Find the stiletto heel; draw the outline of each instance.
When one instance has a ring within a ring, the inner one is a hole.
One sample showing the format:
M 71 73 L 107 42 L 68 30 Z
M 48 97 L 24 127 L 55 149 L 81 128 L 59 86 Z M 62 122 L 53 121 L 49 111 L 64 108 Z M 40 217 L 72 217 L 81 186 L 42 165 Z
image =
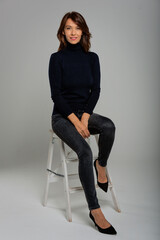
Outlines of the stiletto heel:
M 117 233 L 113 226 L 112 225 L 109 227 L 104 229 L 98 226 L 95 221 L 93 215 L 91 214 L 91 210 L 89 213 L 89 216 L 95 224 L 96 227 L 98 227 L 99 232 L 107 234 L 111 234 L 112 235 L 117 234 Z
M 107 192 L 108 190 L 108 180 L 106 183 L 102 183 L 98 182 L 98 172 L 96 166 L 96 161 L 98 160 L 97 158 L 94 162 L 94 165 L 97 177 L 97 183 L 100 188 L 104 191 Z

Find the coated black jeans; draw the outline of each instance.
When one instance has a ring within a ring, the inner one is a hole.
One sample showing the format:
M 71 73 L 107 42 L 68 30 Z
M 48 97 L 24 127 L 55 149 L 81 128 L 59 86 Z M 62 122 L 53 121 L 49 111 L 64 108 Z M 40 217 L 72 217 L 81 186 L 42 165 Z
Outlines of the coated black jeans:
M 85 195 L 88 205 L 89 210 L 99 208 L 100 206 L 98 202 L 95 184 L 93 169 L 93 156 L 92 151 L 89 145 L 86 141 L 77 130 L 73 124 L 69 119 L 64 117 L 59 113 L 52 115 L 51 119 L 52 123 L 52 129 L 71 149 L 75 151 L 78 157 L 79 161 L 78 170 L 79 176 Z M 106 117 L 93 112 L 90 116 L 88 123 L 88 129 L 91 135 L 99 134 L 98 147 L 98 161 L 101 166 L 106 166 L 109 155 L 114 141 L 115 135 L 115 126 L 112 120 Z M 80 119 L 84 111 L 79 109 L 79 110 L 75 111 L 76 116 Z

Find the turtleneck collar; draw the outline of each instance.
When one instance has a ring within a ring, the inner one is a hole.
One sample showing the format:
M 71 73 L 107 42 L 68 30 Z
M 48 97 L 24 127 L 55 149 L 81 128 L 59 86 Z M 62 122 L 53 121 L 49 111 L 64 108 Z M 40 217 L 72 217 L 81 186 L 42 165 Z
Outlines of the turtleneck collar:
M 80 42 L 79 42 L 75 44 L 69 43 L 71 42 L 66 41 L 67 43 L 66 49 L 69 50 L 74 51 L 78 51 L 82 50 L 82 46 Z

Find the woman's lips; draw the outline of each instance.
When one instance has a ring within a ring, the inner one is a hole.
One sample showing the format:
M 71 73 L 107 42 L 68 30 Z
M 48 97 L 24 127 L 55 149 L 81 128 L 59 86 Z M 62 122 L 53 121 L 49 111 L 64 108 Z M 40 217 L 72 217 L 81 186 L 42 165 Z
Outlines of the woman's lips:
M 76 37 L 71 38 L 73 37 L 69 38 L 72 40 L 76 40 L 78 38 Z

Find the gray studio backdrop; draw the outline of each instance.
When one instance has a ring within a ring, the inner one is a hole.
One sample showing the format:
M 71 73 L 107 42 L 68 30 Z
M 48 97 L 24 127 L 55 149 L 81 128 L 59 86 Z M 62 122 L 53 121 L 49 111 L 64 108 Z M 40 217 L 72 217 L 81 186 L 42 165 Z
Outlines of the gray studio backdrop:
M 70 1 L 54 0 L 20 0 L 0 0 L 0 40 L 0 62 L 1 66 L 0 77 L 0 163 L 2 172 L 20 168 L 24 169 L 28 167 L 45 167 L 49 140 L 49 128 L 51 128 L 51 116 L 53 104 L 51 97 L 48 76 L 48 64 L 51 53 L 57 51 L 59 43 L 56 35 L 61 19 L 67 11 L 79 11 L 84 17 L 92 34 L 91 43 L 91 50 L 99 55 L 101 67 L 101 93 L 99 101 L 95 109 L 96 112 L 112 119 L 116 126 L 116 139 L 110 159 L 110 163 L 114 162 L 118 166 L 126 164 L 143 168 L 152 161 L 151 172 L 158 177 L 159 157 L 159 126 L 160 118 L 159 101 L 160 51 L 159 47 L 160 37 L 159 19 L 160 21 L 160 0 L 100 0 Z

